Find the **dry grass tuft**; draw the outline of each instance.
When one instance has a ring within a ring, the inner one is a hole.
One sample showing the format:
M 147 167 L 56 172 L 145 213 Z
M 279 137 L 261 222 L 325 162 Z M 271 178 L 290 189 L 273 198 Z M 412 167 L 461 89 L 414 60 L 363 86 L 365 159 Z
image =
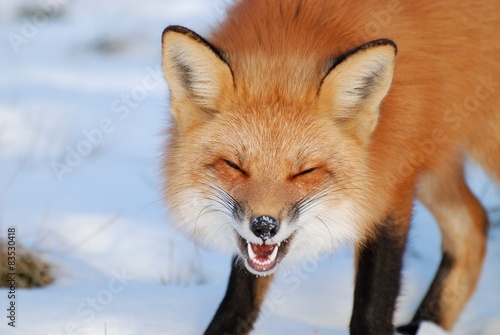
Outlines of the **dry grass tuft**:
M 5 240 L 0 239 L 0 287 L 5 287 L 10 286 L 7 280 L 9 273 L 16 273 L 16 288 L 29 288 L 42 287 L 50 284 L 54 282 L 54 278 L 52 274 L 53 266 L 46 262 L 32 251 L 24 247 L 17 243 L 15 253 L 15 267 L 14 271 L 10 271 L 8 263 L 8 246 Z

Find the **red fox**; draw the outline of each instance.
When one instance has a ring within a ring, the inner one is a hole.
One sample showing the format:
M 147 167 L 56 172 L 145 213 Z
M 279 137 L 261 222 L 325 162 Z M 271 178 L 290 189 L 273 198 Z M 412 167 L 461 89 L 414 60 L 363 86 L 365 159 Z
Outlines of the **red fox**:
M 415 197 L 434 214 L 442 233 L 442 260 L 435 278 L 412 319 L 396 330 L 403 334 L 415 334 L 424 320 L 450 330 L 476 287 L 485 255 L 488 226 L 487 213 L 465 183 L 462 164 L 465 154 L 480 163 L 496 180 L 500 178 L 500 2 L 491 0 L 452 1 L 344 0 L 242 0 L 229 9 L 226 19 L 206 39 L 185 27 L 171 25 L 164 30 L 162 42 L 163 70 L 170 89 L 171 125 L 164 164 L 166 200 L 175 225 L 198 241 L 235 253 L 227 292 L 205 334 L 249 334 L 273 275 L 282 260 L 315 257 L 348 242 L 356 247 L 356 275 L 350 334 L 394 335 L 393 316 L 400 287 L 402 262 Z

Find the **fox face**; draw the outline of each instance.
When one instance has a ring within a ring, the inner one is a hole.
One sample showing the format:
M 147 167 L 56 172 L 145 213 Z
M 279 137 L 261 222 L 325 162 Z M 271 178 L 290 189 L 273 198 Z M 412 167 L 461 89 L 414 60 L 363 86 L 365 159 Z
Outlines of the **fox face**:
M 268 62 L 249 67 L 252 62 L 227 54 L 186 28 L 174 26 L 166 29 L 163 36 L 163 69 L 170 88 L 171 111 L 173 118 L 165 162 L 166 185 L 165 194 L 174 225 L 188 234 L 197 242 L 228 250 L 239 255 L 248 270 L 255 274 L 266 275 L 273 273 L 283 258 L 299 259 L 316 256 L 346 242 L 355 242 L 369 230 L 367 215 L 372 204 L 369 159 L 367 152 L 370 137 L 376 127 L 380 105 L 389 89 L 393 74 L 396 49 L 391 41 L 379 40 L 359 47 L 342 56 L 337 56 L 318 64 L 302 64 L 302 74 L 311 71 L 296 83 L 296 91 L 287 90 L 287 84 L 272 84 L 266 78 L 273 73 L 286 79 L 295 69 L 279 70 L 271 55 Z

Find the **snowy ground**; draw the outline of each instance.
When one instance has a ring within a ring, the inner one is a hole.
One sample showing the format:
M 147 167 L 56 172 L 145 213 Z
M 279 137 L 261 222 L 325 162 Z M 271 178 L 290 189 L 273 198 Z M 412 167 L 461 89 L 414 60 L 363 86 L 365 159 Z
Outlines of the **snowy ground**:
M 149 334 L 200 334 L 211 318 L 224 292 L 229 269 L 230 256 L 202 250 L 169 228 L 161 201 L 159 163 L 162 130 L 168 121 L 167 90 L 160 71 L 159 49 L 161 31 L 169 24 L 185 25 L 203 34 L 223 15 L 226 1 L 179 0 L 110 1 L 84 0 L 4 0 L 0 7 L 0 236 L 7 237 L 7 227 L 17 227 L 17 241 L 33 248 L 56 266 L 57 283 L 44 289 L 18 290 L 16 329 L 7 326 L 7 290 L 0 289 L 0 334 L 110 334 L 129 335 Z M 346 248 L 335 255 L 284 269 L 279 273 L 254 334 L 346 334 L 352 301 L 352 252 Z M 405 282 L 397 319 L 402 322 L 408 319 L 424 292 L 439 261 L 439 236 L 433 221 L 424 209 L 417 207 L 405 273 Z M 500 232 L 493 229 L 486 264 L 478 290 L 452 333 L 458 335 L 474 334 L 493 335 L 500 329 Z M 474 190 L 492 213 L 493 220 L 500 223 L 500 216 L 492 211 L 500 206 L 500 192 L 475 166 L 470 166 L 469 175 Z

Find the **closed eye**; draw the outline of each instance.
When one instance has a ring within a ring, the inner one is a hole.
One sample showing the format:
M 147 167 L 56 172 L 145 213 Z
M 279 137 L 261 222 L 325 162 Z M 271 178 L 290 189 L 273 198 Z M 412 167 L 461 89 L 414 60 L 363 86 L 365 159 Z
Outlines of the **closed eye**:
M 310 168 L 302 171 L 294 175 L 292 178 L 295 178 L 301 176 L 306 175 L 316 170 L 318 168 L 314 167 L 312 168 Z
M 224 160 L 224 161 L 227 165 L 233 169 L 238 171 L 242 173 L 242 174 L 246 176 L 247 175 L 246 171 L 245 171 L 239 166 L 235 163 L 229 160 Z

